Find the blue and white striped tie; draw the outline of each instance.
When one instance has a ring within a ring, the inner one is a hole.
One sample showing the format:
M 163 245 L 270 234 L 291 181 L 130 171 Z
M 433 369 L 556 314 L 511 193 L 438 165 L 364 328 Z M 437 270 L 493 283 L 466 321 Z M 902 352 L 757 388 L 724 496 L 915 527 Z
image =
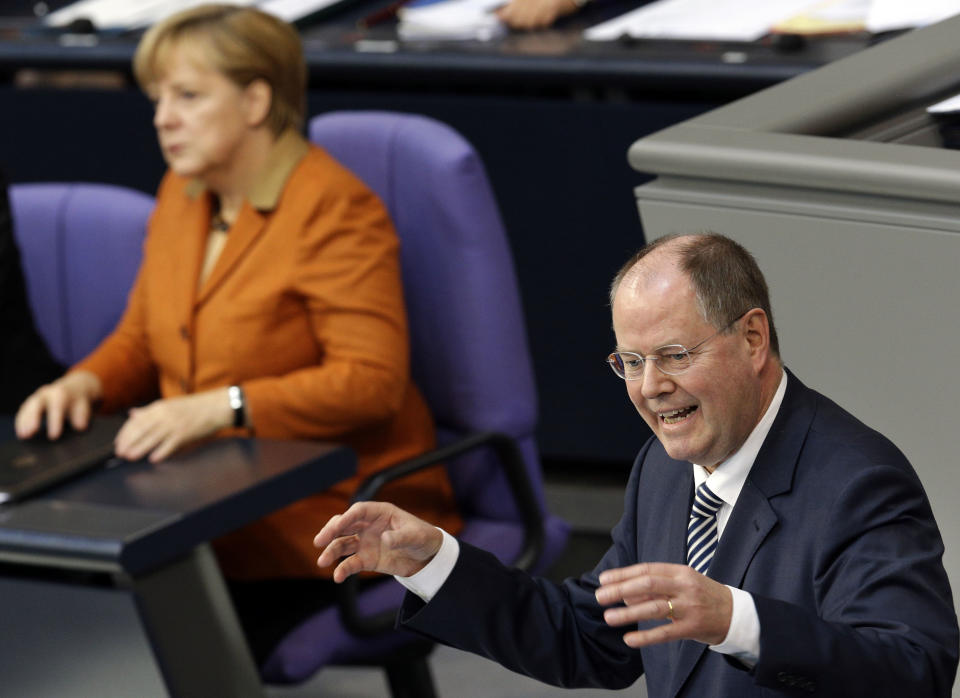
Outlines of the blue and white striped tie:
M 718 497 L 703 483 L 697 489 L 691 511 L 690 521 L 688 527 L 687 545 L 688 551 L 687 556 L 688 564 L 694 569 L 702 574 L 706 574 L 715 552 L 718 542 L 717 512 L 724 502 Z

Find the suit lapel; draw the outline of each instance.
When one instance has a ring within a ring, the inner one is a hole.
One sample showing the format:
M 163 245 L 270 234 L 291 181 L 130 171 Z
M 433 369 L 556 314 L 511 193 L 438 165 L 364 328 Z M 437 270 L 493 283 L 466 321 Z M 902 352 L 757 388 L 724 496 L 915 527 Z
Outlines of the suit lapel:
M 810 391 L 788 371 L 787 390 L 776 418 L 753 464 L 729 519 L 726 525 L 709 572 L 711 578 L 731 586 L 740 586 L 754 554 L 778 521 L 777 515 L 770 502 L 772 498 L 790 491 L 802 447 L 807 435 L 814 411 Z
M 195 203 L 188 206 L 182 213 L 183 226 L 171 228 L 175 236 L 169 247 L 170 253 L 168 275 L 172 282 L 167 285 L 169 303 L 179 321 L 187 327 L 192 327 L 192 317 L 198 291 L 198 280 L 205 253 L 209 228 L 211 206 L 209 196 L 201 195 Z
M 687 462 L 683 471 L 685 475 L 679 482 L 678 491 L 685 496 L 679 497 L 674 497 L 669 519 L 669 535 L 667 536 L 669 543 L 668 555 L 658 559 L 662 559 L 680 564 L 686 564 L 687 556 L 686 534 L 690 516 L 690 508 L 693 500 L 694 480 L 691 466 Z M 675 643 L 672 660 L 680 672 L 685 665 L 684 653 L 686 642 Z
M 761 544 L 777 524 L 778 517 L 770 502 L 771 498 L 789 491 L 802 446 L 808 432 L 814 412 L 811 392 L 788 370 L 787 390 L 776 418 L 758 454 L 727 523 L 708 573 L 710 578 L 730 586 L 741 588 L 748 568 Z M 686 640 L 680 642 L 679 656 L 672 695 L 680 690 L 707 648 L 703 643 Z
M 203 304 L 216 290 L 237 266 L 246 255 L 265 229 L 266 219 L 246 201 L 229 233 L 226 243 L 209 276 L 199 290 L 196 300 L 197 305 Z M 197 280 L 199 273 L 199 267 L 193 278 Z
M 643 493 L 643 498 L 636 503 L 646 522 L 644 536 L 638 543 L 640 547 L 637 557 L 638 561 L 662 562 L 686 564 L 686 532 L 693 492 L 693 474 L 689 462 L 672 460 L 663 451 L 661 455 L 645 466 L 645 476 L 650 473 L 649 478 L 640 484 L 639 491 Z M 661 657 L 666 656 L 671 667 L 677 666 L 680 643 L 672 643 L 652 650 Z M 637 628 L 642 629 L 658 626 L 661 621 L 640 622 Z
M 690 515 L 690 510 L 693 494 L 693 476 L 689 463 L 674 462 L 673 468 L 682 473 L 682 477 L 676 478 L 675 485 L 678 496 L 669 497 L 669 508 L 665 515 L 664 549 L 651 559 L 682 564 L 686 564 L 686 533 Z

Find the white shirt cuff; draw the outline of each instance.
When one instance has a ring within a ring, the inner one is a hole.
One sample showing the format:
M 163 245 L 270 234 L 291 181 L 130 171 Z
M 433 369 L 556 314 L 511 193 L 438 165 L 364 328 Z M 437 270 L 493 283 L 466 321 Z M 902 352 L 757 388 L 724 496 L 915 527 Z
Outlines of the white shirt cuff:
M 457 540 L 445 531 L 438 528 L 443 535 L 443 540 L 440 548 L 431 561 L 418 572 L 408 577 L 395 576 L 396 580 L 410 591 L 428 603 L 439 590 L 452 571 L 459 556 L 459 545 Z
M 709 646 L 710 650 L 732 656 L 750 668 L 754 667 L 758 661 L 760 648 L 760 625 L 756 607 L 751 594 L 740 589 L 728 586 L 732 594 L 733 604 L 730 625 L 728 632 L 722 643 Z

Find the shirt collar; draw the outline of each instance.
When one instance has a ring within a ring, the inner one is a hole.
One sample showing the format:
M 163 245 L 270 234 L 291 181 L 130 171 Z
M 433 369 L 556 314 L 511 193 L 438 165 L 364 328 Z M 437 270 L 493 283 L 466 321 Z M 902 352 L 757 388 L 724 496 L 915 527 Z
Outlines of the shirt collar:
M 253 208 L 260 211 L 271 211 L 276 207 L 286 182 L 294 169 L 309 150 L 309 144 L 295 129 L 288 129 L 279 136 L 273 145 L 263 169 L 252 188 L 247 194 L 247 199 Z M 206 186 L 200 179 L 193 179 L 187 184 L 186 193 L 192 198 L 196 198 L 206 191 Z
M 787 373 L 782 371 L 781 380 L 770 404 L 761 419 L 740 448 L 710 474 L 701 465 L 693 464 L 694 482 L 695 489 L 706 480 L 711 491 L 723 500 L 727 506 L 733 507 L 754 463 L 757 455 L 771 427 L 783 401 L 787 383 Z

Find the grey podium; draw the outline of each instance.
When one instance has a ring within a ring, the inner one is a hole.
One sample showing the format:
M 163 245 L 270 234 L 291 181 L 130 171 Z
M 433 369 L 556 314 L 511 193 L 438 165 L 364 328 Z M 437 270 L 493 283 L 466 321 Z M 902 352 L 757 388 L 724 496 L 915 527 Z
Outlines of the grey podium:
M 627 155 L 633 168 L 657 178 L 635 190 L 644 232 L 649 240 L 671 232 L 714 230 L 736 238 L 755 254 L 769 281 L 784 360 L 798 376 L 889 437 L 908 455 L 924 484 L 946 542 L 945 561 L 957 601 L 960 584 L 960 473 L 957 454 L 960 393 L 960 150 L 954 150 L 960 121 L 931 117 L 925 107 L 960 91 L 960 16 L 907 34 L 634 142 Z
M 350 449 L 316 442 L 232 438 L 212 442 L 158 464 L 117 462 L 23 502 L 0 507 L 0 670 L 3 695 L 31 698 L 66 696 L 73 698 L 214 698 L 256 698 L 265 695 L 208 542 L 213 539 L 353 474 L 356 458 Z

